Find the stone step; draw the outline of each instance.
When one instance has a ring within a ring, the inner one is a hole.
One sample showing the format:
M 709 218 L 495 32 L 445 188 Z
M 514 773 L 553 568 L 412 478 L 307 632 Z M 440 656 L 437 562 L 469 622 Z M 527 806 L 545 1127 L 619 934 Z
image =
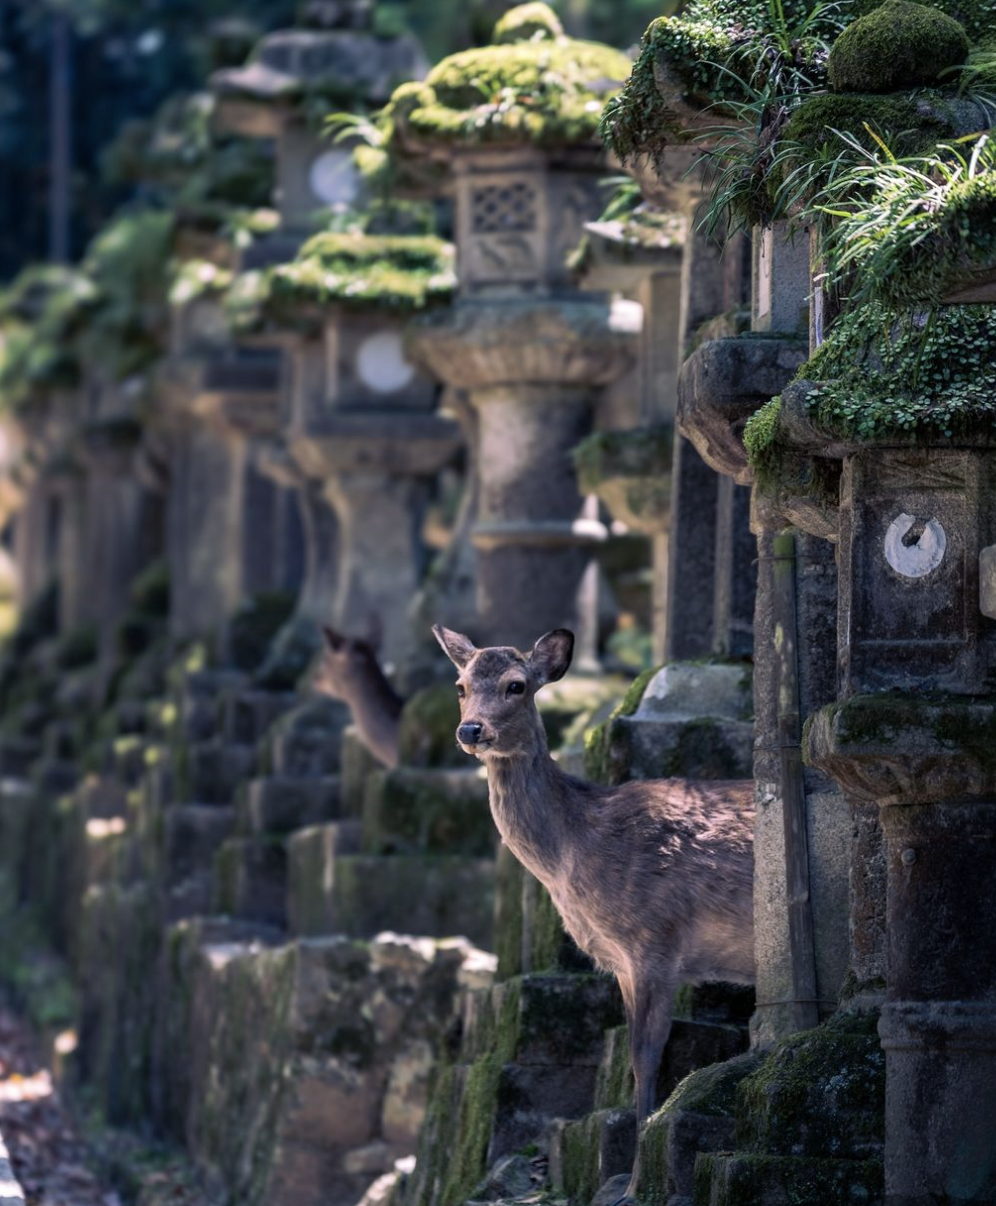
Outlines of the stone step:
M 647 1123 L 640 1138 L 641 1170 L 638 1199 L 692 1201 L 695 1184 L 696 1158 L 700 1152 L 728 1151 L 734 1146 L 736 1126 L 735 1113 L 737 1087 L 760 1066 L 763 1056 L 751 1051 L 723 1063 L 702 1068 L 690 1074 L 672 1094 L 664 1105 Z
M 597 1111 L 578 1121 L 558 1121 L 551 1136 L 549 1155 L 549 1181 L 556 1193 L 565 1192 L 572 1201 L 587 1203 L 610 1178 L 631 1173 L 636 1151 L 636 1117 L 634 1109 L 609 1109 Z
M 662 1060 L 657 1082 L 656 1101 L 662 1104 L 686 1076 L 697 1069 L 727 1060 L 746 1051 L 749 1045 L 748 1027 L 689 1019 L 675 1018 Z M 606 1033 L 604 1053 L 600 1067 L 596 1103 L 598 1108 L 627 1107 L 633 1103 L 634 1087 L 627 1026 L 623 1025 Z
M 169 806 L 163 813 L 165 880 L 168 887 L 181 882 L 196 874 L 211 875 L 218 851 L 235 830 L 236 812 L 234 808 L 214 805 L 186 804 Z
M 38 791 L 49 796 L 59 796 L 72 793 L 78 785 L 81 773 L 78 763 L 56 759 L 42 758 L 32 767 L 31 778 Z
M 838 1013 L 821 1026 L 790 1036 L 773 1047 L 759 1070 L 741 1083 L 737 1092 L 738 1147 L 776 1155 L 826 1157 L 860 1161 L 880 1158 L 884 1144 L 885 1061 L 877 1030 L 877 1016 L 873 1013 Z
M 41 755 L 41 741 L 33 737 L 11 736 L 0 739 L 0 779 L 28 779 L 33 765 Z
M 476 945 L 489 950 L 493 934 L 494 861 L 459 855 L 413 855 L 379 856 L 339 853 L 340 836 L 321 838 L 307 830 L 308 836 L 297 843 L 293 865 L 293 879 L 288 888 L 296 924 L 311 932 L 339 933 L 366 940 L 384 931 L 442 937 L 462 935 Z
M 243 832 L 258 834 L 288 833 L 306 827 L 334 820 L 339 816 L 340 792 L 340 777 L 335 775 L 316 777 L 269 776 L 250 780 L 241 796 L 239 806 L 239 823 Z
M 623 1016 L 622 1000 L 614 978 L 598 974 L 551 973 L 520 976 L 494 986 L 488 998 L 475 998 L 473 1011 L 465 1015 L 460 1061 L 468 1063 L 498 1049 L 504 1061 L 525 1065 L 549 1065 L 587 1067 L 599 1070 L 603 1058 L 606 1031 L 618 1026 Z
M 241 920 L 257 922 L 286 929 L 288 884 L 286 843 L 274 836 L 260 837 L 235 837 L 227 839 L 218 850 L 215 861 L 215 886 L 212 910 Z
M 295 692 L 241 689 L 227 694 L 223 698 L 220 705 L 221 716 L 220 727 L 221 736 L 227 741 L 236 744 L 253 745 L 260 741 L 275 720 L 300 702 Z
M 392 770 L 381 769 L 368 776 L 363 802 L 363 850 L 370 854 L 415 853 L 458 853 L 494 857 L 498 841 L 488 802 L 488 783 L 483 771 L 478 769 L 420 769 L 402 766 Z
M 182 798 L 202 804 L 234 804 L 237 787 L 254 772 L 256 764 L 255 749 L 251 746 L 229 745 L 218 739 L 182 745 L 174 763 L 177 775 L 177 789 Z
M 360 853 L 361 822 L 355 818 L 302 828 L 288 838 L 288 929 L 293 936 L 309 936 L 333 933 L 335 920 L 333 894 L 327 888 L 329 875 L 334 874 L 335 860 L 340 857 Z
M 796 1206 L 800 1203 L 812 1203 L 821 1206 L 879 1206 L 884 1200 L 884 1174 L 882 1161 L 860 1161 L 807 1157 L 802 1158 L 744 1153 L 704 1153 L 697 1157 L 694 1174 L 696 1206 L 725 1206 L 733 1201 L 739 1206 Z
M 364 745 L 355 726 L 350 724 L 343 730 L 340 746 L 342 789 L 342 807 L 343 815 L 354 817 L 362 816 L 368 779 L 385 768 Z
M 337 773 L 340 768 L 340 745 L 343 732 L 349 722 L 349 711 L 344 703 L 325 697 L 319 697 L 309 700 L 281 716 L 269 729 L 260 745 L 262 765 L 266 774 L 291 777 L 325 776 Z

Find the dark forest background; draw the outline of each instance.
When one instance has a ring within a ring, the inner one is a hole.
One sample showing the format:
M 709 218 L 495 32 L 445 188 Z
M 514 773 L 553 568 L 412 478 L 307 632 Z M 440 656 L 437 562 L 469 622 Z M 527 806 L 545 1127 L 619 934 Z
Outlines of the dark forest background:
M 71 150 L 69 256 L 75 258 L 96 229 L 134 192 L 134 185 L 122 177 L 108 151 L 127 121 L 151 115 L 170 94 L 202 88 L 211 69 L 242 62 L 259 34 L 294 22 L 297 0 L 0 0 L 0 282 L 10 279 L 24 263 L 50 255 L 49 216 L 52 77 L 68 91 Z M 396 0 L 379 6 L 379 17 L 393 27 L 403 23 L 420 37 L 432 62 L 454 51 L 487 41 L 495 19 L 510 5 L 509 0 Z M 553 0 L 569 33 L 626 47 L 638 41 L 647 23 L 662 11 L 662 0 Z M 60 65 L 52 47 L 58 42 L 60 22 L 66 51 Z

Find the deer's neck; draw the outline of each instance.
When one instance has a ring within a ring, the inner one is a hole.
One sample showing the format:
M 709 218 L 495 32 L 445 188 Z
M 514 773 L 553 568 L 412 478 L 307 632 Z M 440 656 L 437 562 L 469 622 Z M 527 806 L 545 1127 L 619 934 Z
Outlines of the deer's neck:
M 580 802 L 574 799 L 569 789 L 569 781 L 550 756 L 544 738 L 538 748 L 528 753 L 511 757 L 488 758 L 487 768 L 491 811 L 502 839 L 515 856 L 538 878 L 546 882 L 562 868 L 566 846 L 580 810 Z
M 377 759 L 389 767 L 397 766 L 399 754 L 399 733 L 402 702 L 380 671 L 358 684 L 352 684 L 343 692 L 362 740 Z

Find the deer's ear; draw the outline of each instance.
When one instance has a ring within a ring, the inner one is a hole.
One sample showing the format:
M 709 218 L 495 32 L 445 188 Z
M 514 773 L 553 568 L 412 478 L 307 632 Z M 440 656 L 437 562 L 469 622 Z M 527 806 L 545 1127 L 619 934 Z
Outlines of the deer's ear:
M 432 628 L 433 633 L 443 650 L 454 664 L 460 669 L 464 668 L 477 651 L 470 639 L 464 635 L 448 629 L 436 623 Z
M 573 633 L 566 629 L 554 629 L 537 640 L 529 656 L 529 664 L 540 679 L 540 685 L 558 680 L 564 676 L 571 663 L 575 638 Z
M 344 636 L 327 626 L 323 626 L 322 630 L 326 641 L 328 645 L 333 651 L 337 651 L 341 650 L 346 640 Z

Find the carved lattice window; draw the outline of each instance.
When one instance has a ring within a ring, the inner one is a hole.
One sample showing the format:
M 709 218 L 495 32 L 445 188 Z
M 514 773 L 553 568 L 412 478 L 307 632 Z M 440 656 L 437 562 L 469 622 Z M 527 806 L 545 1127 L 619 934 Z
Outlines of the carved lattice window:
M 524 181 L 506 185 L 482 186 L 473 193 L 472 229 L 475 234 L 522 232 L 533 231 L 536 227 L 536 206 L 537 198 L 535 189 Z

